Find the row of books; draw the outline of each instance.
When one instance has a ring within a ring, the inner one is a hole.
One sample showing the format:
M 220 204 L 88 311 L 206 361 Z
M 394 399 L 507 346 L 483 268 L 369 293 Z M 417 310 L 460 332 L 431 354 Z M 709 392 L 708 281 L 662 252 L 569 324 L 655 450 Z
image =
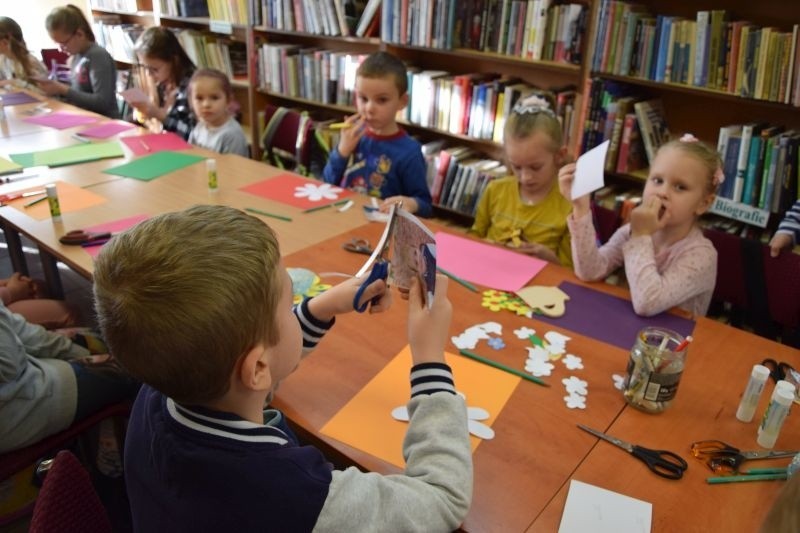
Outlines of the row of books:
M 209 10 L 207 0 L 158 0 L 161 14 L 174 17 L 209 17 Z
M 660 14 L 654 15 L 639 4 L 617 0 L 602 0 L 596 16 L 597 30 L 592 65 L 592 71 L 645 78 L 659 82 L 684 84 L 723 91 L 744 97 L 778 102 L 800 106 L 800 24 L 793 24 L 791 29 L 782 30 L 774 27 L 760 27 L 747 21 L 732 21 L 727 10 L 700 10 L 694 19 Z
M 93 8 L 113 11 L 130 12 L 134 12 L 138 11 L 137 0 L 92 0 L 91 4 Z
M 204 33 L 189 29 L 172 29 L 187 54 L 197 67 L 213 68 L 222 71 L 230 78 L 247 78 L 247 55 L 246 46 L 244 42 L 224 38 L 212 33 Z
M 605 171 L 629 174 L 647 167 L 660 146 L 669 140 L 670 132 L 666 121 L 662 102 L 658 99 L 647 99 L 638 94 L 629 86 L 600 78 L 591 78 L 587 88 L 588 101 L 586 119 L 584 123 L 581 149 L 582 153 L 600 144 L 606 140 L 610 141 L 605 163 Z
M 381 37 L 383 41 L 400 44 L 442 49 L 465 48 L 535 60 L 547 60 L 580 64 L 583 37 L 585 33 L 588 10 L 585 5 L 576 3 L 552 5 L 551 0 L 471 0 L 460 2 L 452 0 L 424 0 L 416 2 L 405 0 L 382 0 L 381 25 Z
M 257 16 L 258 11 L 256 8 L 257 0 L 207 0 L 208 13 L 210 19 L 220 21 L 226 21 L 233 24 L 256 25 L 261 22 Z
M 798 183 L 800 176 L 798 171 L 800 151 L 800 130 L 787 130 L 782 126 L 763 123 L 749 123 L 724 126 L 720 128 L 717 147 L 723 162 L 723 169 L 726 179 L 718 194 L 733 201 L 766 210 L 772 213 L 781 213 L 788 209 L 798 198 Z
M 302 32 L 320 35 L 339 36 L 354 36 L 359 19 L 355 3 L 338 0 L 262 0 L 261 7 L 263 25 L 268 28 L 277 30 Z
M 119 16 L 115 15 L 104 15 L 100 16 L 95 16 L 92 25 L 93 32 L 98 43 L 106 49 L 115 60 L 130 63 L 136 63 L 136 55 L 134 49 L 135 42 L 144 30 L 142 26 L 138 24 L 121 24 Z

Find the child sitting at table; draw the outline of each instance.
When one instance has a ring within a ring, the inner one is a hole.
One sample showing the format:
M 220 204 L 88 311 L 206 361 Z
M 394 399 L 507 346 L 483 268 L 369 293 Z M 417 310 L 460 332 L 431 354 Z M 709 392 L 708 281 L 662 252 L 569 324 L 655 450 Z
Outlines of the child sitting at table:
M 513 172 L 512 176 L 491 181 L 481 196 L 470 232 L 490 241 L 510 247 L 520 252 L 566 266 L 572 266 L 569 233 L 565 222 L 571 208 L 570 202 L 562 196 L 557 185 L 558 168 L 566 161 L 566 148 L 563 144 L 561 126 L 553 110 L 554 102 L 552 95 L 538 91 L 519 100 L 508 117 L 504 129 L 504 146 L 506 159 Z
M 45 66 L 27 48 L 20 26 L 12 18 L 0 16 L 0 87 L 16 86 L 22 88 L 27 88 L 32 77 L 44 78 L 48 75 Z
M 40 287 L 37 282 L 28 277 L 17 273 L 6 279 L 0 279 L 0 298 L 5 306 L 12 312 L 22 315 L 27 321 L 44 327 L 48 329 L 67 328 L 77 324 L 77 313 L 74 308 L 62 300 L 47 299 L 42 296 Z
M 391 204 L 402 201 L 405 210 L 425 217 L 430 216 L 432 212 L 430 192 L 426 180 L 426 167 L 420 144 L 399 127 L 396 121 L 396 114 L 408 104 L 406 67 L 398 58 L 386 52 L 376 52 L 367 57 L 356 71 L 357 113 L 347 118 L 337 147 L 332 150 L 323 172 L 324 181 L 384 199 L 381 210 L 387 213 Z
M 249 153 L 247 141 L 240 125 L 231 114 L 231 106 L 234 102 L 233 89 L 227 76 L 218 70 L 212 69 L 200 69 L 195 72 L 190 81 L 189 92 L 191 96 L 191 103 L 197 122 L 188 139 L 189 143 L 220 153 L 233 153 L 248 157 Z
M 116 86 L 117 76 L 115 62 L 111 56 L 104 48 L 97 44 L 91 27 L 80 9 L 73 5 L 68 5 L 54 8 L 46 18 L 46 28 L 52 40 L 57 43 L 62 50 L 70 55 L 70 72 L 71 84 L 67 85 L 54 79 L 34 78 L 40 89 L 49 95 L 59 97 L 69 103 L 111 118 L 117 118 L 119 114 L 116 97 Z
M 630 222 L 617 230 L 605 245 L 598 248 L 590 208 L 589 195 L 572 200 L 573 212 L 567 219 L 572 238 L 572 252 L 576 275 L 582 280 L 601 280 L 623 263 L 634 310 L 638 315 L 651 316 L 676 306 L 686 309 L 696 316 L 704 316 L 708 309 L 716 281 L 717 253 L 712 243 L 706 239 L 697 224 L 697 219 L 711 207 L 717 189 L 724 179 L 717 151 L 687 133 L 679 140 L 670 141 L 661 147 L 651 165 L 640 205 L 631 212 Z M 569 163 L 560 170 L 559 177 L 562 194 L 569 197 L 577 165 Z
M 455 392 L 452 372 L 443 357 L 452 310 L 446 295 L 447 279 L 438 276 L 433 306 L 426 308 L 418 280 L 409 293 L 408 333 L 414 365 L 411 370 L 410 422 L 403 447 L 407 464 L 404 475 L 382 476 L 352 468 L 336 471 L 317 448 L 300 444 L 280 411 L 265 407 L 279 385 L 334 324 L 335 316 L 378 297 L 370 311 L 381 312 L 390 304 L 385 282 L 379 279 L 366 286 L 359 302 L 353 302 L 364 279 L 353 278 L 293 307 L 291 279 L 283 265 L 275 233 L 259 219 L 225 206 L 196 206 L 185 211 L 153 217 L 111 240 L 101 251 L 94 268 L 94 291 L 99 323 L 112 352 L 130 373 L 145 382 L 132 410 L 125 448 L 126 483 L 136 531 L 255 531 L 350 531 L 368 529 L 392 531 L 451 531 L 461 524 L 471 501 L 472 465 L 464 402 Z
M 46 437 L 63 430 L 108 405 L 135 397 L 140 386 L 122 371 L 107 354 L 90 356 L 105 348 L 90 335 L 72 333 L 72 337 L 47 331 L 40 326 L 29 323 L 20 315 L 13 313 L 0 303 L 0 436 L 0 454 L 33 444 Z
M 196 120 L 189 103 L 188 89 L 190 80 L 195 70 L 195 66 L 172 31 L 159 26 L 154 26 L 145 30 L 138 39 L 135 46 L 140 61 L 155 86 L 154 101 L 150 100 L 131 102 L 132 106 L 147 119 L 154 119 L 155 125 L 151 124 L 152 129 L 174 132 L 186 140 L 194 127 Z
M 784 217 L 769 244 L 772 257 L 777 257 L 783 249 L 789 249 L 800 242 L 800 200 L 797 200 L 791 208 L 786 212 Z

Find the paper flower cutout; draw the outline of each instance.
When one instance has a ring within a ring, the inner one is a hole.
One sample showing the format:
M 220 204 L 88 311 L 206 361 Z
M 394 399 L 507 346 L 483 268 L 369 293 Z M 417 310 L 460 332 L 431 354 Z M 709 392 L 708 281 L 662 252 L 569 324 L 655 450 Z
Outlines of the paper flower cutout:
M 522 327 L 514 331 L 515 336 L 520 339 L 526 339 L 533 335 L 535 335 L 536 331 L 534 329 L 526 327 Z
M 567 341 L 571 340 L 571 338 L 564 335 L 555 331 L 549 331 L 544 334 L 544 338 L 546 339 L 548 343 L 552 344 L 565 345 Z
M 621 375 L 617 374 L 614 374 L 611 376 L 614 383 L 614 387 L 618 390 L 622 390 L 624 389 L 624 385 L 625 377 Z
M 546 376 L 550 376 L 553 369 L 554 365 L 545 360 L 530 358 L 526 361 L 525 370 L 529 372 L 536 377 Z
M 331 284 L 324 284 L 320 282 L 320 278 L 313 271 L 303 268 L 286 268 L 292 282 L 293 296 L 293 303 L 298 304 L 302 302 L 304 298 L 316 296 L 331 288 Z
M 539 346 L 535 346 L 527 348 L 528 354 L 528 359 L 534 359 L 542 361 L 547 361 L 549 358 L 549 353 L 543 348 Z
M 571 395 L 563 397 L 567 407 L 571 409 L 586 409 L 586 397 L 576 394 L 571 394 Z
M 522 300 L 513 294 L 502 291 L 494 290 L 487 290 L 482 293 L 482 306 L 487 308 L 495 312 L 502 310 L 508 310 L 513 312 L 520 316 L 530 316 L 532 310 Z
M 320 201 L 324 199 L 330 200 L 334 200 L 338 199 L 339 195 L 344 190 L 327 183 L 316 184 L 314 183 L 308 183 L 297 187 L 296 186 L 294 196 L 300 198 L 307 197 L 308 200 L 313 202 Z
M 571 376 L 568 378 L 561 379 L 566 391 L 570 394 L 577 394 L 586 395 L 588 392 L 588 382 L 579 378 L 575 376 Z
M 456 347 L 460 349 L 471 349 L 475 348 L 479 340 L 484 339 L 489 339 L 489 333 L 500 335 L 502 334 L 502 325 L 495 322 L 488 322 L 467 328 L 461 335 L 451 337 L 451 340 Z
M 469 433 L 476 437 L 480 438 L 484 440 L 489 440 L 494 438 L 495 434 L 494 430 L 486 424 L 481 422 L 490 418 L 490 414 L 485 409 L 478 407 L 467 407 L 468 423 L 468 429 Z M 391 416 L 396 420 L 406 422 L 410 421 L 410 416 L 406 406 L 395 407 L 391 412 Z M 464 396 L 460 391 L 459 395 Z
M 581 358 L 572 354 L 567 354 L 562 361 L 568 370 L 584 369 Z
M 501 337 L 490 337 L 487 342 L 490 347 L 496 350 L 499 350 L 505 348 L 505 344 Z

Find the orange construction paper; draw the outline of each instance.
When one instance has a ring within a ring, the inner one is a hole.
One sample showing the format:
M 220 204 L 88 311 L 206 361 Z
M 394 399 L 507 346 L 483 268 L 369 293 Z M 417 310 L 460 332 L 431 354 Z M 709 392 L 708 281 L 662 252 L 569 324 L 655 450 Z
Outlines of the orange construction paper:
M 407 405 L 410 397 L 409 374 L 412 362 L 410 348 L 406 347 L 335 415 L 321 428 L 321 433 L 386 461 L 401 468 L 406 467 L 402 454 L 402 443 L 409 423 L 392 419 L 391 412 L 395 407 Z M 485 408 L 491 417 L 481 422 L 491 427 L 521 379 L 516 376 L 460 356 L 446 353 L 446 361 L 453 370 L 456 389 L 466 396 L 468 406 Z M 473 452 L 482 441 L 476 437 L 470 437 Z
M 77 211 L 106 202 L 106 198 L 82 188 L 63 181 L 56 181 L 55 184 L 57 189 L 58 199 L 62 214 Z M 38 198 L 38 197 L 24 198 L 16 199 L 8 204 L 21 212 L 37 220 L 42 220 L 50 218 L 50 212 L 47 200 L 38 203 L 26 209 L 24 205 Z M 24 192 L 38 190 L 44 190 L 45 186 L 37 186 L 20 191 Z

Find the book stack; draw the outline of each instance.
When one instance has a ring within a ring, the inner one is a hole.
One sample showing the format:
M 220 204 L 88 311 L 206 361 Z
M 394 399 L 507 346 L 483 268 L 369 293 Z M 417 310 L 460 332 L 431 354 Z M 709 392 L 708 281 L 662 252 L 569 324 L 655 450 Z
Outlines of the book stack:
M 474 216 L 480 198 L 489 182 L 497 178 L 503 177 L 509 174 L 507 168 L 498 161 L 480 157 L 467 147 L 457 146 L 443 149 L 434 157 L 430 160 L 428 168 L 429 174 L 433 176 L 431 183 L 431 194 L 434 205 L 469 216 Z
M 137 60 L 134 49 L 134 45 L 139 36 L 145 30 L 140 24 L 122 24 L 118 15 L 103 15 L 101 16 L 95 16 L 92 24 L 92 28 L 98 43 L 106 49 L 115 60 L 128 63 L 135 63 Z
M 340 0 L 262 0 L 261 5 L 261 16 L 264 26 L 271 29 L 283 31 L 301 32 L 319 35 L 336 36 L 349 36 L 353 34 L 349 24 L 344 2 Z
M 175 29 L 174 32 L 187 54 L 197 67 L 213 68 L 225 73 L 230 79 L 247 79 L 247 55 L 245 43 L 225 38 L 216 34 L 200 32 L 188 29 Z
M 502 0 L 451 2 L 440 0 L 421 0 L 413 3 L 402 0 L 382 0 L 381 23 L 382 40 L 392 43 L 441 49 L 465 48 L 534 60 L 546 60 L 580 65 L 582 45 L 588 14 L 587 6 L 577 3 L 552 5 L 552 0 Z
M 733 21 L 729 12 L 723 9 L 698 11 L 695 17 L 688 18 L 651 13 L 638 4 L 615 0 L 601 0 L 596 19 L 595 53 L 591 65 L 593 71 L 648 79 L 659 82 L 677 83 L 721 91 L 750 98 L 800 105 L 800 25 L 796 23 L 783 29 L 775 27 L 760 27 L 748 21 Z

